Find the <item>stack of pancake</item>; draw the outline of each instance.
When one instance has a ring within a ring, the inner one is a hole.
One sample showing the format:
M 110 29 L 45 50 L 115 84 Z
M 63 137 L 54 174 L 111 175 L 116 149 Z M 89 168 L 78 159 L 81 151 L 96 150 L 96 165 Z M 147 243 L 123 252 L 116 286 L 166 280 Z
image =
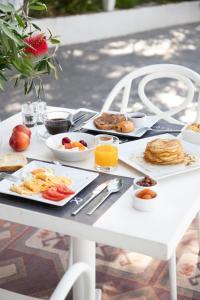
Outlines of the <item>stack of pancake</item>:
M 176 139 L 163 139 L 159 138 L 153 140 L 147 144 L 144 154 L 144 159 L 148 162 L 158 165 L 173 165 L 177 164 L 182 163 L 184 162 L 185 156 L 183 148 L 180 141 Z

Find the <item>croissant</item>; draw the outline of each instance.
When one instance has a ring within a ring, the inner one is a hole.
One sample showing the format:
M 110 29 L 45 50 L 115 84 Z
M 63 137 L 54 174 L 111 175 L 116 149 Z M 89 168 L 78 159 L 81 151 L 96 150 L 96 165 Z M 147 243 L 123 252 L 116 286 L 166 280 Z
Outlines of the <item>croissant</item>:
M 116 127 L 116 131 L 126 133 L 132 132 L 134 130 L 134 126 L 133 122 L 126 120 L 124 121 L 123 121 L 117 124 Z

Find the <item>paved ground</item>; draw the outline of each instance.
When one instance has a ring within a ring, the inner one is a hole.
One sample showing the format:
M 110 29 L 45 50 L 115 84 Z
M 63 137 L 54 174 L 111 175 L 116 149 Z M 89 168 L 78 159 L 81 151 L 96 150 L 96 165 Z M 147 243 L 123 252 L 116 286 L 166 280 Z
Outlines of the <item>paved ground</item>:
M 199 62 L 200 54 L 200 41 L 199 37 L 200 31 L 200 24 L 187 25 L 169 28 L 131 35 L 127 36 L 83 44 L 61 47 L 59 51 L 59 58 L 64 70 L 57 81 L 49 77 L 44 79 L 45 83 L 46 98 L 49 104 L 61 106 L 68 106 L 74 108 L 85 106 L 95 109 L 100 109 L 108 93 L 118 80 L 125 74 L 137 68 L 147 65 L 158 63 L 171 63 L 182 64 L 200 72 L 200 66 Z M 180 103 L 180 95 L 183 91 L 182 86 L 177 86 L 174 82 L 170 82 L 170 87 L 166 87 L 166 81 L 159 83 L 159 85 L 155 82 L 149 87 L 149 91 L 153 98 L 163 107 Z M 5 92 L 0 94 L 0 118 L 3 119 L 20 110 L 20 104 L 26 101 L 21 88 L 15 89 L 7 86 Z M 131 108 L 142 109 L 141 105 L 137 100 L 137 95 L 133 86 L 133 91 Z M 192 118 L 193 114 L 193 110 L 187 110 L 187 118 Z M 178 87 L 180 92 L 177 96 L 173 87 Z

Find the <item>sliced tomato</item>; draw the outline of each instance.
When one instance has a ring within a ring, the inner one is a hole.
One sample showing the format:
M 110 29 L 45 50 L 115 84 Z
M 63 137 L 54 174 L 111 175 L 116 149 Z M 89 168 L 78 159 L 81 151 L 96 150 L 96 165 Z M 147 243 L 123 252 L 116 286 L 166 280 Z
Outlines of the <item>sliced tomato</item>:
M 57 191 L 60 193 L 67 195 L 71 195 L 75 193 L 73 190 L 71 190 L 68 186 L 64 185 L 60 184 L 62 185 L 57 185 Z
M 48 189 L 42 193 L 42 197 L 46 199 L 54 201 L 58 201 L 62 200 L 66 198 L 66 195 L 58 192 L 56 187 L 53 187 Z

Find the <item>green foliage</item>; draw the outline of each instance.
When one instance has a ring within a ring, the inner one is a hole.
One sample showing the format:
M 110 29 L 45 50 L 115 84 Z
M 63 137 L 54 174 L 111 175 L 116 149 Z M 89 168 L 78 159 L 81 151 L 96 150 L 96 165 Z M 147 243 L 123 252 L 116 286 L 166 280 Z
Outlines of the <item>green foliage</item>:
M 86 13 L 91 12 L 97 12 L 102 10 L 102 1 L 100 0 L 44 0 L 44 2 L 48 7 L 48 12 L 41 12 L 39 17 L 52 16 L 64 15 L 68 14 L 69 15 Z M 35 12 L 31 12 L 32 16 L 36 16 Z
M 68 15 L 80 14 L 94 12 L 99 12 L 103 10 L 102 4 L 102 0 L 44 0 L 44 2 L 48 7 L 48 11 L 37 12 L 37 15 L 34 11 L 30 11 L 32 16 L 41 17 L 55 16 Z M 188 1 L 189 0 L 116 0 L 116 8 L 119 9 L 127 9 L 142 5 L 150 4 L 154 5 L 157 4 L 172 3 Z M 193 1 L 195 0 L 190 0 Z
M 46 11 L 46 4 L 37 0 L 32 0 L 30 1 L 26 1 L 24 7 L 17 10 L 10 4 L 5 5 L 0 3 L 0 89 L 3 89 L 5 83 L 9 80 L 14 80 L 14 86 L 17 87 L 20 81 L 24 81 L 24 91 L 27 95 L 34 87 L 37 92 L 39 98 L 39 94 L 42 88 L 42 84 L 41 75 L 46 74 L 50 74 L 52 70 L 56 79 L 57 79 L 57 62 L 55 56 L 57 47 L 50 53 L 39 56 L 34 56 L 26 52 L 27 45 L 25 41 L 25 38 L 29 37 L 36 33 L 41 33 L 41 29 L 37 25 L 33 23 L 31 18 L 28 15 L 29 10 Z M 57 45 L 59 44 L 59 39 L 50 33 L 48 39 L 50 43 Z

